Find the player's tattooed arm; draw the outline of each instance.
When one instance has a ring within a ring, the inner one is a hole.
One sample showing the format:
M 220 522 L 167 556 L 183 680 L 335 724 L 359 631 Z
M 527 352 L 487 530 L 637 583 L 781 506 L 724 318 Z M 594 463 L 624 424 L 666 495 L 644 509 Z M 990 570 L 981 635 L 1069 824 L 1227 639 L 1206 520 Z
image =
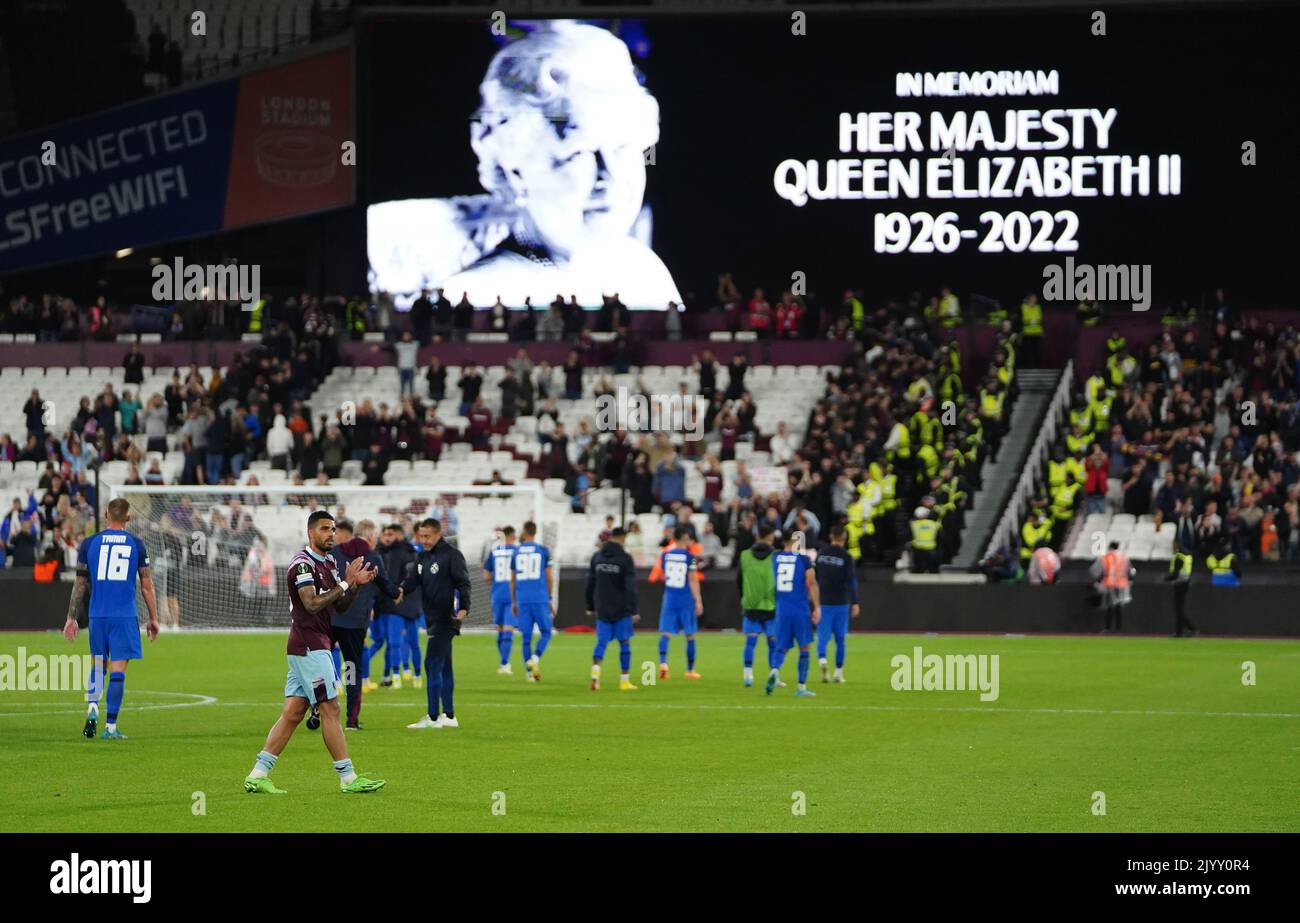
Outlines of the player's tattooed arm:
M 75 641 L 78 633 L 78 626 L 76 617 L 87 592 L 89 585 L 88 571 L 83 567 L 79 567 L 70 597 L 64 629 L 64 636 L 69 641 Z
M 314 584 L 307 584 L 298 588 L 298 594 L 300 602 L 308 612 L 315 614 L 343 599 L 350 591 L 345 591 L 338 585 L 323 593 L 317 593 Z

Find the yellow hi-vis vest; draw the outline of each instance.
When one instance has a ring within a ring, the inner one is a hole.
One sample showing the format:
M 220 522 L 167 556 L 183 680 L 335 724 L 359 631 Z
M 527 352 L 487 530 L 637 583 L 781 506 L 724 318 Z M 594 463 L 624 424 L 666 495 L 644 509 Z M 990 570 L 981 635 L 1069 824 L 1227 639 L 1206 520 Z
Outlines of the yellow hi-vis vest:
M 1043 326 L 1042 304 L 1030 304 L 1026 302 L 1020 305 L 1023 335 L 1028 336 L 1042 336 L 1044 331 Z
M 915 519 L 911 521 L 912 544 L 914 549 L 922 551 L 933 551 L 937 545 L 937 536 L 940 528 L 938 523 L 932 519 Z
M 848 506 L 846 529 L 848 541 L 848 549 L 852 559 L 856 560 L 861 556 L 860 541 L 864 532 L 863 519 L 863 502 L 859 500 Z M 868 521 L 868 528 L 873 528 Z
M 980 415 L 989 419 L 1000 419 L 1002 414 L 1005 392 L 1000 392 L 996 395 L 982 389 L 980 397 Z
M 1050 488 L 1054 489 L 1065 484 L 1069 478 L 1068 464 L 1064 461 L 1050 460 L 1049 467 L 1048 483 Z
M 1209 569 L 1213 575 L 1223 575 L 1232 573 L 1232 566 L 1234 558 L 1234 553 L 1229 553 L 1222 558 L 1212 555 L 1207 557 L 1206 562 Z
M 899 437 L 891 458 L 901 458 L 906 459 L 911 457 L 910 438 L 910 434 L 906 425 L 901 422 L 896 422 L 891 431 L 891 436 L 896 432 Z

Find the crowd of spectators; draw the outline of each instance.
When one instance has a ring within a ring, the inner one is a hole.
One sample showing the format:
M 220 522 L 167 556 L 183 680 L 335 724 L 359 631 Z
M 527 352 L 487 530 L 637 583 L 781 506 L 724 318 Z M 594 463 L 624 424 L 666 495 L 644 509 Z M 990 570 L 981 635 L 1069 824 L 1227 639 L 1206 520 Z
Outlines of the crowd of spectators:
M 1146 343 L 1131 344 L 1116 330 L 1107 338 L 1105 363 L 1089 376 L 1072 402 L 1065 431 L 1048 465 L 1047 492 L 1038 498 L 1021 529 L 1022 558 L 1040 543 L 1063 548 L 1074 513 L 1126 513 L 1136 518 L 1149 517 L 1158 531 L 1173 529 L 1173 549 L 1193 555 L 1198 564 L 1231 555 L 1240 563 L 1300 559 L 1300 406 L 1295 385 L 1300 361 L 1300 334 L 1290 325 L 1283 327 L 1254 318 L 1241 319 L 1224 307 L 1214 313 L 1207 328 L 1166 329 Z

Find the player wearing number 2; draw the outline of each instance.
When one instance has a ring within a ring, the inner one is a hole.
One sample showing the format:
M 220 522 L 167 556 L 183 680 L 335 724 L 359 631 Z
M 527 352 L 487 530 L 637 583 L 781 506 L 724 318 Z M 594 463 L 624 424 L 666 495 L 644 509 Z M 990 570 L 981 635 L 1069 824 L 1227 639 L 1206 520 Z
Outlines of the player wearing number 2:
M 688 532 L 682 525 L 674 529 L 674 541 L 661 553 L 659 561 L 649 579 L 653 582 L 663 579 L 664 590 L 659 623 L 661 634 L 659 649 L 659 680 L 669 679 L 668 652 L 671 635 L 681 633 L 686 635 L 687 668 L 686 679 L 700 679 L 701 675 L 695 671 L 696 646 L 695 635 L 698 629 L 698 619 L 703 613 L 697 559 L 689 548 Z
M 787 653 L 797 643 L 799 649 L 797 697 L 811 697 L 815 695 L 807 686 L 813 630 L 820 620 L 819 603 L 819 590 L 814 569 L 803 551 L 802 534 L 795 532 L 790 548 L 773 555 L 776 597 L 777 642 L 774 661 L 764 690 L 771 695 L 779 679 L 779 671 Z
M 156 599 L 147 549 L 142 540 L 125 530 L 130 518 L 129 502 L 119 497 L 108 504 L 106 515 L 108 528 L 83 541 L 79 549 L 75 583 L 70 599 L 64 634 L 68 641 L 75 641 L 78 631 L 76 616 L 86 592 L 90 591 L 89 616 L 90 644 L 93 663 L 88 692 L 89 707 L 82 735 L 89 739 L 95 738 L 105 662 L 109 668 L 106 721 L 102 739 L 125 739 L 116 726 L 124 695 L 126 669 L 129 660 L 143 658 L 137 617 L 136 586 L 138 578 L 149 616 L 147 631 L 151 643 L 159 633 Z

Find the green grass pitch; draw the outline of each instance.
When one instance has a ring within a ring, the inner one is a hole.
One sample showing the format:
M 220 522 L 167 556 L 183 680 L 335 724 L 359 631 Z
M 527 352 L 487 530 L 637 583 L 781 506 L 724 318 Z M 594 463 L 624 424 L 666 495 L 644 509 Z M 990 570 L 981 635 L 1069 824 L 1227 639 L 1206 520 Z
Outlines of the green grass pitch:
M 82 739 L 79 693 L 0 691 L 0 831 L 1294 831 L 1300 828 L 1300 802 L 1293 796 L 1300 767 L 1300 641 L 884 635 L 851 636 L 844 685 L 822 685 L 813 662 L 815 699 L 795 700 L 792 657 L 783 676 L 792 684 L 771 697 L 741 686 L 741 635 L 713 634 L 699 638 L 701 681 L 685 681 L 683 641 L 673 640 L 670 681 L 628 693 L 617 690 L 617 646 L 611 646 L 601 692 L 587 689 L 593 635 L 558 634 L 544 660 L 541 684 L 524 682 L 515 644 L 515 677 L 497 676 L 495 637 L 470 633 L 455 642 L 459 730 L 408 731 L 404 726 L 423 714 L 424 691 L 408 687 L 367 694 L 362 731 L 347 737 L 356 767 L 390 782 L 382 793 L 342 796 L 319 734 L 300 726 L 272 776 L 287 797 L 246 796 L 241 785 L 281 705 L 285 660 L 281 634 L 165 634 L 129 670 L 122 742 Z M 984 704 L 974 692 L 894 691 L 890 659 L 916 645 L 928 653 L 999 654 L 1000 697 Z M 85 652 L 49 633 L 0 635 L 0 654 Z M 634 640 L 634 682 L 641 683 L 641 663 L 657 659 L 657 635 L 640 632 Z M 1256 684 L 1242 684 L 1244 661 L 1255 663 Z M 1093 813 L 1096 792 L 1105 793 L 1105 815 Z

